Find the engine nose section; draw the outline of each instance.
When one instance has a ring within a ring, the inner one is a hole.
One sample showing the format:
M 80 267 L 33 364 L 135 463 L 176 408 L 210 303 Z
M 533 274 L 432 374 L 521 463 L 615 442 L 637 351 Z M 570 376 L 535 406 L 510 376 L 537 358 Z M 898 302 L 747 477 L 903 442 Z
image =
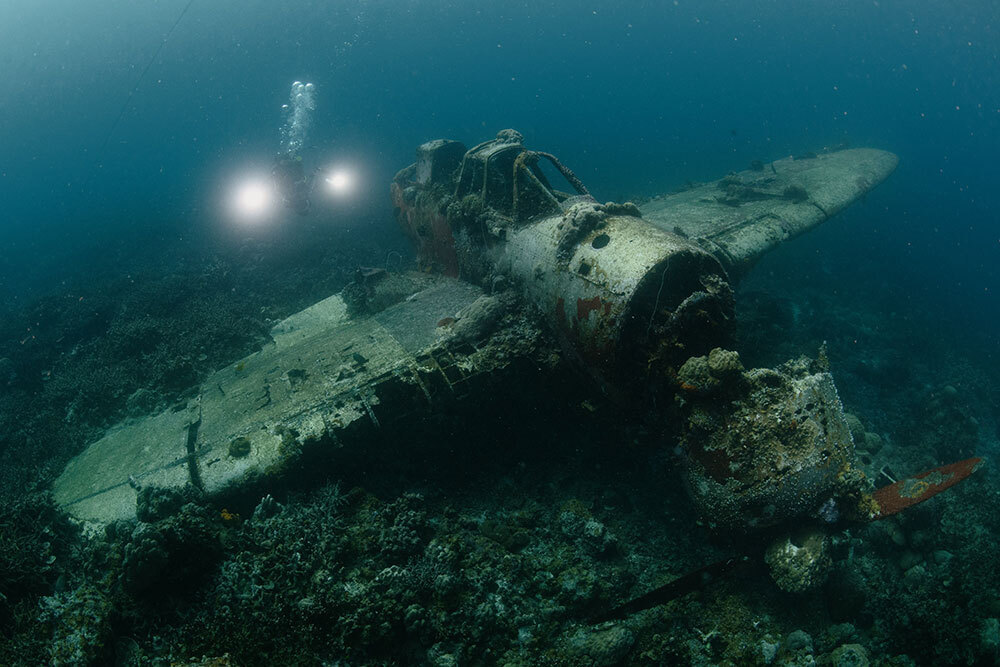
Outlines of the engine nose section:
M 866 484 L 863 472 L 853 467 L 854 444 L 833 379 L 823 362 L 802 357 L 774 369 L 744 370 L 736 352 L 716 349 L 706 356 L 690 358 L 682 367 L 678 379 L 686 403 L 681 448 L 686 452 L 684 471 L 690 494 L 706 523 L 725 531 L 748 531 L 804 517 L 813 517 L 832 523 L 841 515 L 854 515 Z
M 733 304 L 723 268 L 713 256 L 682 238 L 649 225 L 635 215 L 627 205 L 599 205 L 591 200 L 577 203 L 560 216 L 548 217 L 511 234 L 499 265 L 522 285 L 523 291 L 545 315 L 563 340 L 563 347 L 590 372 L 603 380 L 606 387 L 627 394 L 649 383 L 639 378 L 664 378 L 664 369 L 678 367 L 689 355 L 702 354 L 728 340 Z

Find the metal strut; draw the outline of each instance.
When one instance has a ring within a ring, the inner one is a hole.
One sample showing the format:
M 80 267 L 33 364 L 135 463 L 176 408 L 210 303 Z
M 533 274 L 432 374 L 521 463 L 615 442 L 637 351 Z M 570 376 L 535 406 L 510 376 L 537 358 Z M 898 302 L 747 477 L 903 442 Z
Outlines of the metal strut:
M 552 154 L 539 151 L 523 150 L 515 159 L 513 166 L 513 212 L 515 220 L 519 220 L 519 200 L 520 202 L 518 171 L 523 172 L 557 209 L 561 209 L 561 203 L 553 194 L 551 185 L 543 181 L 532 171 L 531 167 L 537 164 L 538 159 L 544 157 L 558 170 L 579 195 L 590 196 L 589 192 L 582 182 L 569 168 L 565 166 Z

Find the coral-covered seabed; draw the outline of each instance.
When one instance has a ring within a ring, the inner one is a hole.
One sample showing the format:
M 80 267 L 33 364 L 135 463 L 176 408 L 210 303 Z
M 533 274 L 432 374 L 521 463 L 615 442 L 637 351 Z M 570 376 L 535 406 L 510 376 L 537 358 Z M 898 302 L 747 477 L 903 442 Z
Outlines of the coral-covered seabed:
M 168 406 L 207 373 L 257 348 L 273 322 L 341 288 L 356 265 L 385 265 L 386 249 L 337 232 L 313 230 L 307 243 L 248 241 L 228 250 L 164 240 L 144 254 L 148 238 L 107 250 L 101 261 L 118 269 L 68 281 L 45 297 L 5 303 L 0 325 L 0 494 L 0 664 L 655 665 L 663 664 L 808 665 L 995 664 L 1000 658 L 1000 519 L 995 464 L 1000 416 L 1000 363 L 988 332 L 954 330 L 889 286 L 863 290 L 864 267 L 841 276 L 814 259 L 815 238 L 788 245 L 753 270 L 738 290 L 739 350 L 747 367 L 773 365 L 802 354 L 815 355 L 823 341 L 863 466 L 877 485 L 976 453 L 988 461 L 970 480 L 898 517 L 836 532 L 832 542 L 832 572 L 823 585 L 795 594 L 777 589 L 764 567 L 752 567 L 682 598 L 614 623 L 588 624 L 593 614 L 701 566 L 763 545 L 708 532 L 684 492 L 673 446 L 578 383 L 528 414 L 511 414 L 504 424 L 478 424 L 444 413 L 434 442 L 395 442 L 340 457 L 327 475 L 222 506 L 192 497 L 146 497 L 139 524 L 118 524 L 86 541 L 44 493 L 67 460 L 111 423 Z

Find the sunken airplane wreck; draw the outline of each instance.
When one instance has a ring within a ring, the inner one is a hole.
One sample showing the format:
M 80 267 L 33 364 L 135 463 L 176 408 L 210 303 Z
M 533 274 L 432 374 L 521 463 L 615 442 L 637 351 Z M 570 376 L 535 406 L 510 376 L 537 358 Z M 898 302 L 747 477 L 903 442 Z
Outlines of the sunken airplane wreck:
M 683 473 L 696 506 L 710 524 L 727 531 L 779 533 L 793 522 L 875 521 L 925 499 L 970 475 L 980 460 L 958 462 L 873 492 L 853 460 L 853 441 L 825 358 L 793 360 L 775 369 L 744 370 L 736 353 L 727 350 L 734 318 L 732 285 L 765 251 L 825 221 L 881 182 L 896 168 L 896 155 L 875 149 L 853 149 L 774 161 L 638 205 L 596 202 L 576 176 L 551 154 L 525 149 L 519 132 L 506 130 L 469 150 L 456 141 L 436 140 L 418 147 L 416 163 L 397 173 L 390 190 L 400 224 L 416 245 L 420 272 L 359 270 L 352 285 L 275 325 L 268 346 L 212 374 L 189 400 L 157 414 L 118 424 L 71 461 L 53 486 L 56 502 L 90 529 L 137 517 L 137 499 L 145 489 L 191 489 L 212 499 L 259 492 L 290 483 L 305 463 L 315 468 L 346 447 L 360 452 L 381 438 L 426 428 L 429 414 L 477 409 L 489 420 L 509 408 L 501 399 L 546 382 L 563 358 L 590 377 L 603 394 L 660 428 L 670 449 L 679 437 L 685 460 Z M 824 560 L 822 528 L 810 535 L 776 540 L 764 555 L 779 586 L 793 591 L 807 588 Z M 699 571 L 607 614 L 608 619 L 683 594 L 708 574 L 721 574 L 736 566 L 733 559 Z M 565 178 L 573 193 L 555 190 L 540 165 L 545 161 Z

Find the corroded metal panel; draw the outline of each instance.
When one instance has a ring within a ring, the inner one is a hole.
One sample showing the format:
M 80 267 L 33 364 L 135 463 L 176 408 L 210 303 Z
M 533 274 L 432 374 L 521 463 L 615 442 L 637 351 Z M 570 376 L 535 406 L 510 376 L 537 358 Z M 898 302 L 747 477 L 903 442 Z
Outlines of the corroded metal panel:
M 179 487 L 187 483 L 189 476 L 187 449 L 190 429 L 197 423 L 197 411 L 182 407 L 136 421 L 127 420 L 111 429 L 101 438 L 72 460 L 53 485 L 53 496 L 57 504 L 62 506 L 72 515 L 86 522 L 108 523 L 120 519 L 135 518 L 137 487 L 147 484 L 168 487 Z
M 871 494 L 875 505 L 871 514 L 871 520 L 878 520 L 897 513 L 932 497 L 963 480 L 977 470 L 984 460 L 980 456 L 938 467 L 899 481 L 878 489 Z
M 307 446 L 360 446 L 386 423 L 424 418 L 436 399 L 466 392 L 468 383 L 502 368 L 516 359 L 516 349 L 504 349 L 502 355 L 478 348 L 456 334 L 465 311 L 483 295 L 480 288 L 445 277 L 414 276 L 413 284 L 421 288 L 400 302 L 371 316 L 349 319 L 339 297 L 327 299 L 285 320 L 273 330 L 274 343 L 214 373 L 202 384 L 197 397 L 178 408 L 116 426 L 74 459 L 54 483 L 55 500 L 74 516 L 94 526 L 135 517 L 137 489 L 148 485 L 175 489 L 189 484 L 212 496 L 279 479 Z M 503 382 L 503 374 L 498 372 L 492 382 Z
M 653 199 L 640 206 L 644 220 L 664 230 L 684 235 L 700 244 L 718 257 L 734 277 L 749 268 L 760 256 L 780 243 L 813 228 L 863 196 L 892 173 L 898 162 L 897 156 L 887 151 L 859 148 L 823 154 L 783 159 L 748 170 L 730 174 L 719 180 Z
M 519 279 L 524 293 L 549 319 L 564 339 L 566 349 L 577 354 L 586 367 L 604 379 L 619 381 L 634 370 L 625 360 L 635 360 L 644 349 L 651 354 L 649 332 L 667 314 L 693 293 L 703 289 L 701 280 L 705 275 L 724 276 L 724 270 L 711 255 L 679 236 L 665 232 L 636 217 L 612 214 L 582 238 L 565 260 L 560 261 L 558 250 L 566 233 L 564 216 L 553 216 L 533 223 L 511 235 L 500 263 L 501 268 Z

